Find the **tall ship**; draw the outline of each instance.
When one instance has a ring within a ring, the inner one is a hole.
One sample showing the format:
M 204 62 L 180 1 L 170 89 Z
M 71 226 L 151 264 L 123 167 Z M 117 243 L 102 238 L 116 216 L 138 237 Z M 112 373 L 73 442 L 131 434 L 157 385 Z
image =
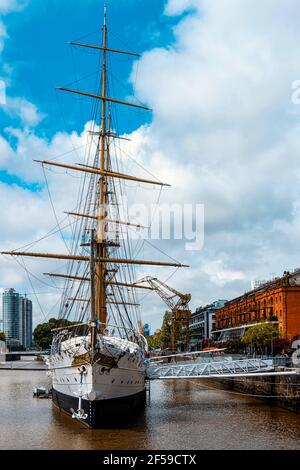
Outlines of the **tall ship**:
M 185 267 L 177 261 L 168 262 L 138 259 L 133 250 L 130 231 L 143 228 L 121 217 L 120 200 L 124 196 L 129 181 L 151 189 L 169 186 L 155 178 L 145 178 L 120 171 L 120 162 L 114 151 L 114 142 L 128 138 L 117 134 L 117 117 L 120 106 L 148 110 L 147 106 L 137 103 L 124 101 L 111 96 L 109 92 L 110 69 L 108 65 L 109 55 L 139 57 L 137 53 L 110 48 L 107 24 L 106 5 L 104 1 L 104 20 L 100 45 L 71 42 L 72 47 L 86 48 L 100 54 L 101 64 L 99 68 L 97 88 L 99 92 L 95 93 L 62 87 L 58 90 L 89 98 L 93 103 L 94 118 L 88 133 L 93 141 L 83 163 L 71 165 L 55 160 L 39 161 L 45 167 L 63 169 L 80 176 L 76 201 L 76 210 L 67 214 L 73 218 L 72 232 L 73 236 L 70 251 L 65 254 L 16 251 L 1 253 L 5 255 L 56 260 L 64 266 L 64 272 L 46 274 L 50 278 L 64 281 L 59 314 L 61 325 L 53 331 L 53 339 L 47 363 L 52 381 L 52 402 L 62 411 L 92 428 L 98 428 L 121 421 L 128 422 L 144 408 L 146 400 L 145 354 L 147 350 L 147 343 L 141 328 L 141 317 L 137 296 L 140 289 L 152 289 L 136 280 L 136 266 Z

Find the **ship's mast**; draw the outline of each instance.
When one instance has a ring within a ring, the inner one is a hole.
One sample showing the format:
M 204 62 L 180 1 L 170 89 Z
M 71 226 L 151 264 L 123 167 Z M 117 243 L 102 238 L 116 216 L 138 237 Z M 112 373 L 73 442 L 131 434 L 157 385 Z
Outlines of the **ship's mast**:
M 90 257 L 90 282 L 91 304 L 91 316 L 90 318 L 92 326 L 91 333 L 91 344 L 92 354 L 93 354 L 95 346 L 97 342 L 97 329 L 96 322 L 98 318 L 97 317 L 96 305 L 95 284 L 96 275 L 95 270 L 95 234 L 93 229 L 91 233 Z
M 90 257 L 75 253 L 69 254 L 15 252 L 0 252 L 4 255 L 63 260 L 67 261 L 90 262 L 90 279 L 67 275 L 66 279 L 89 281 L 91 285 L 91 312 L 90 317 L 92 328 L 92 346 L 96 346 L 97 332 L 103 333 L 107 325 L 107 304 L 113 304 L 107 300 L 106 289 L 108 285 L 115 285 L 119 287 L 134 288 L 145 288 L 135 284 L 123 283 L 113 279 L 108 279 L 108 273 L 111 265 L 134 265 L 172 267 L 188 267 L 178 262 L 147 261 L 137 259 L 110 257 L 108 246 L 118 246 L 118 243 L 110 242 L 107 238 L 107 224 L 111 223 L 142 228 L 140 225 L 132 224 L 128 221 L 107 219 L 108 180 L 121 180 L 153 185 L 161 187 L 171 186 L 154 178 L 150 180 L 142 177 L 115 172 L 111 169 L 109 163 L 110 143 L 111 139 L 129 140 L 123 137 L 111 132 L 111 119 L 110 112 L 107 117 L 107 103 L 113 103 L 119 106 L 125 106 L 145 110 L 151 109 L 143 105 L 118 99 L 107 96 L 107 54 L 119 54 L 140 57 L 138 53 L 109 48 L 107 44 L 107 27 L 106 0 L 104 0 L 104 18 L 102 42 L 102 46 L 70 42 L 71 45 L 101 51 L 103 56 L 101 80 L 101 95 L 57 86 L 58 90 L 94 99 L 101 101 L 101 117 L 99 137 L 99 165 L 95 167 L 83 164 L 69 165 L 55 161 L 41 161 L 35 160 L 43 165 L 52 166 L 92 175 L 99 179 L 97 202 L 98 210 L 97 214 L 68 213 L 74 216 L 93 220 L 97 222 L 97 228 L 91 232 L 91 250 Z M 80 301 L 85 299 L 75 299 Z M 121 304 L 126 305 L 126 301 Z M 100 327 L 96 324 L 100 322 Z
M 102 95 L 104 98 L 101 105 L 101 124 L 99 154 L 99 168 L 102 173 L 106 170 L 106 164 L 105 160 L 106 154 L 106 108 L 107 80 L 107 33 L 106 10 L 106 0 L 104 6 L 103 42 L 102 40 L 103 53 L 102 74 L 101 80 L 102 86 Z M 100 178 L 98 209 L 97 246 L 97 253 L 99 258 L 107 258 L 107 253 L 106 245 L 107 239 L 106 234 L 107 200 L 107 177 L 103 174 Z M 101 333 L 106 329 L 106 319 L 107 315 L 106 310 L 106 286 L 105 282 L 106 270 L 104 263 L 96 263 L 96 308 L 97 316 L 101 324 Z

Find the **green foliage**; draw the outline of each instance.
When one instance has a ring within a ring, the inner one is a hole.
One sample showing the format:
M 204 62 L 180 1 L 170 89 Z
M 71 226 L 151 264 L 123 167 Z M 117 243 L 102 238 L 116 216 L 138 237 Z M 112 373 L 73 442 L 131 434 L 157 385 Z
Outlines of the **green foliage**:
M 2 332 L 0 332 L 0 341 L 1 341 L 5 342 L 6 338 L 5 339 L 5 334 Z
M 279 334 L 278 330 L 273 324 L 269 323 L 264 323 L 266 324 L 257 325 L 249 329 L 245 334 L 242 340 L 244 344 L 251 344 L 253 348 L 258 349 L 270 346 L 271 340 L 277 338 L 278 338 Z
M 171 347 L 172 341 L 172 333 L 170 324 L 171 322 L 172 317 L 172 313 L 167 311 L 166 310 L 164 317 L 161 330 L 160 337 L 160 344 L 163 349 L 166 349 Z
M 160 333 L 157 335 L 153 335 L 146 338 L 148 343 L 149 348 L 152 349 L 158 349 L 162 346 L 161 345 Z
M 163 320 L 162 326 L 159 334 L 153 335 L 147 338 L 149 348 L 156 349 L 166 349 L 171 347 L 172 341 L 172 334 L 170 322 L 171 322 L 172 314 L 171 312 L 166 311 Z
M 42 349 L 48 349 L 52 343 L 53 333 L 51 330 L 58 328 L 72 325 L 74 323 L 67 320 L 60 320 L 53 318 L 48 321 L 48 323 L 40 324 L 36 327 L 33 333 L 34 341 L 36 345 Z

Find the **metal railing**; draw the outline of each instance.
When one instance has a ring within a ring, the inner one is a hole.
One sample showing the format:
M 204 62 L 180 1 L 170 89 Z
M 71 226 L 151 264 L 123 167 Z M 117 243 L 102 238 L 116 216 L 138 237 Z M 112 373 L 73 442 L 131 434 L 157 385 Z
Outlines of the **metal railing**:
M 241 360 L 224 360 L 220 361 L 198 362 L 175 364 L 159 365 L 150 363 L 147 368 L 147 376 L 150 380 L 179 378 L 199 378 L 220 377 L 218 378 L 240 375 L 256 374 L 274 371 L 275 367 L 273 360 L 253 359 L 245 359 Z

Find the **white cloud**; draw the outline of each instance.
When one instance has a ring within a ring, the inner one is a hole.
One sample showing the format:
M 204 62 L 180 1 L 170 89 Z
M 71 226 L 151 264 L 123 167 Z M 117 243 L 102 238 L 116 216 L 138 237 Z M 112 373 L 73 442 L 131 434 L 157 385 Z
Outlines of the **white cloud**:
M 41 166 L 33 161 L 33 158 L 42 159 L 52 159 L 56 156 L 64 154 L 63 158 L 57 160 L 72 163 L 83 161 L 87 147 L 87 130 L 90 126 L 89 122 L 81 135 L 75 132 L 71 134 L 57 133 L 50 141 L 36 136 L 34 132 L 26 130 L 8 129 L 6 134 L 0 137 L 0 170 L 5 170 L 16 177 L 25 184 L 39 183 L 41 189 L 37 192 L 16 185 L 0 183 L 1 223 L 1 251 L 7 251 L 24 247 L 38 240 L 43 239 L 38 243 L 32 245 L 32 251 L 65 253 L 67 249 L 58 230 L 52 237 L 46 239 L 42 238 L 58 224 L 51 206 Z M 69 218 L 63 212 L 76 209 L 78 192 L 83 176 L 72 174 L 66 175 L 66 171 L 44 169 L 45 171 L 53 205 L 67 244 L 71 238 L 72 234 L 70 223 L 75 221 Z M 36 292 L 50 292 L 54 294 L 43 297 L 44 312 L 48 313 L 59 299 L 59 291 L 50 287 L 51 283 L 44 278 L 43 273 L 57 269 L 52 261 L 34 259 L 25 259 L 26 268 L 36 277 L 29 276 Z M 26 273 L 16 261 L 8 257 L 1 257 L 0 272 L 0 284 L 1 288 L 14 287 L 21 292 L 32 292 L 33 288 Z M 44 320 L 44 316 L 40 311 L 34 297 L 35 321 Z M 8 139 L 14 139 L 14 147 L 10 146 Z
M 209 276 L 210 281 L 215 284 L 219 284 L 224 285 L 229 282 L 240 280 L 245 280 L 245 274 L 239 271 L 227 270 L 224 266 L 223 260 L 219 260 L 214 261 L 208 263 L 202 266 L 202 271 Z
M 144 55 L 139 65 L 138 93 L 155 109 L 154 123 L 147 132 L 147 150 L 150 156 L 160 149 L 163 166 L 168 160 L 169 168 L 180 177 L 174 164 L 174 160 L 188 172 L 192 180 L 197 179 L 199 188 L 194 196 L 199 196 L 210 206 L 208 216 L 211 221 L 218 222 L 236 218 L 235 223 L 246 222 L 245 212 L 258 223 L 261 219 L 261 211 L 265 213 L 266 218 L 280 212 L 290 217 L 294 198 L 299 196 L 297 190 L 299 174 L 297 170 L 299 154 L 296 139 L 299 131 L 298 120 L 291 114 L 290 89 L 291 79 L 297 76 L 298 72 L 296 44 L 300 36 L 293 17 L 300 11 L 299 2 L 291 1 L 289 12 L 282 21 L 281 9 L 282 1 L 266 2 L 262 5 L 252 1 L 227 0 L 219 4 L 199 0 L 193 4 L 203 7 L 200 12 L 182 20 L 176 29 L 176 44 L 169 50 L 157 49 Z M 281 21 L 289 32 L 278 40 L 277 28 Z M 257 9 L 266 21 L 267 12 L 271 14 L 272 21 L 257 24 Z
M 36 105 L 23 98 L 16 97 L 18 98 L 9 98 L 6 100 L 6 104 L 3 109 L 6 113 L 12 117 L 19 117 L 23 125 L 27 127 L 35 127 L 44 119 L 45 115 L 39 112 Z
M 0 134 L 0 168 L 3 169 L 7 168 L 8 167 L 10 158 L 13 156 L 13 151 L 6 139 L 2 136 Z
M 80 161 L 84 158 L 84 149 L 88 142 L 90 142 L 86 133 L 91 123 L 87 123 L 82 134 L 61 132 L 56 133 L 50 141 L 45 138 L 37 136 L 35 132 L 27 129 L 23 130 L 12 128 L 6 128 L 4 136 L 0 141 L 3 151 L 1 156 L 3 161 L 2 168 L 17 176 L 26 183 L 33 183 L 43 181 L 43 174 L 40 166 L 32 160 L 52 160 L 60 155 L 64 155 L 63 160 L 68 163 L 74 163 Z M 57 171 L 54 170 L 50 175 L 50 180 L 54 182 L 58 180 Z M 13 139 L 14 145 L 14 150 L 9 143 L 9 139 Z M 0 168 L 1 166 L 1 158 L 0 160 Z
M 171 16 L 174 15 L 179 15 L 185 11 L 189 9 L 199 5 L 199 1 L 197 0 L 169 0 L 169 1 L 166 6 L 165 11 L 166 14 Z
M 4 46 L 4 41 L 9 37 L 8 35 L 6 26 L 1 18 L 2 16 L 2 18 L 6 15 L 12 12 L 19 11 L 20 11 L 24 8 L 25 8 L 28 3 L 29 0 L 0 0 L 0 55 L 2 51 Z M 2 67 L 3 69 L 3 64 Z
M 22 97 L 9 97 L 8 95 L 5 105 L 1 106 L 2 110 L 12 117 L 18 117 L 23 125 L 27 127 L 34 127 L 40 123 L 45 116 L 37 110 L 37 106 L 26 99 Z M 8 14 L 12 12 L 20 11 L 24 9 L 28 3 L 28 0 L 0 0 L 0 17 Z M 2 62 L 0 70 L 0 79 L 4 81 L 6 89 L 5 92 L 7 96 L 9 92 L 10 78 L 13 73 L 13 67 L 7 64 Z M 0 19 L 0 60 L 1 58 L 1 54 L 4 48 L 5 41 L 9 39 L 9 35 L 7 31 L 7 27 L 3 20 Z
M 297 267 L 298 240 L 300 235 L 300 185 L 299 109 L 291 104 L 291 83 L 300 76 L 300 65 L 297 48 L 300 38 L 298 23 L 300 5 L 298 1 L 291 0 L 287 9 L 284 0 L 224 0 L 220 2 L 205 0 L 182 1 L 170 0 L 166 9 L 167 14 L 177 15 L 193 8 L 188 16 L 182 18 L 174 30 L 175 42 L 167 48 L 155 49 L 144 54 L 139 64 L 139 78 L 137 84 L 137 95 L 154 109 L 153 124 L 134 133 L 137 143 L 131 144 L 132 151 L 151 171 L 172 184 L 174 189 L 167 192 L 165 198 L 172 202 L 204 202 L 206 209 L 206 237 L 204 250 L 193 258 L 183 254 L 183 246 L 177 246 L 176 258 L 184 256 L 192 265 L 189 289 L 193 291 L 195 301 L 211 301 L 218 297 L 229 298 L 249 288 L 251 279 L 272 277 L 272 273 L 282 274 L 283 270 Z M 181 286 L 185 275 L 179 274 L 172 279 Z M 197 285 L 201 282 L 201 292 L 199 296 Z M 219 286 L 214 285 L 213 278 L 219 281 Z
M 170 15 L 178 15 L 189 9 L 191 14 L 182 18 L 174 30 L 175 42 L 167 48 L 155 49 L 144 54 L 139 63 L 139 79 L 137 83 L 137 95 L 154 109 L 153 122 L 132 133 L 133 142 L 124 146 L 125 150 L 162 180 L 172 184 L 173 188 L 163 193 L 162 201 L 172 203 L 204 203 L 206 208 L 206 230 L 205 247 L 201 252 L 191 254 L 184 252 L 184 244 L 180 242 L 164 242 L 157 245 L 173 257 L 190 264 L 192 269 L 177 273 L 168 281 L 183 292 L 193 292 L 193 307 L 220 298 L 230 298 L 249 289 L 251 279 L 264 279 L 296 267 L 300 232 L 300 184 L 299 109 L 291 104 L 291 83 L 300 76 L 300 65 L 297 47 L 300 41 L 298 22 L 300 14 L 299 0 L 278 0 L 223 0 L 219 3 L 208 0 L 170 0 L 165 11 Z M 41 169 L 30 162 L 32 158 L 52 158 L 72 149 L 69 134 L 58 133 L 50 142 L 27 130 L 8 129 L 0 142 L 0 165 L 29 183 L 41 181 Z M 37 237 L 55 224 L 47 203 L 47 195 L 45 191 L 35 195 L 18 188 L 13 195 L 7 190 L 2 193 L 11 203 L 11 213 L 21 206 L 20 222 L 5 209 L 3 223 L 5 238 L 9 249 Z M 49 173 L 51 189 L 56 196 L 55 204 L 59 213 L 72 206 L 72 198 L 76 191 L 76 181 L 54 173 Z M 151 324 L 151 312 L 164 311 L 165 307 L 147 296 L 147 319 Z M 135 200 L 153 202 L 153 192 L 134 190 Z M 128 172 L 134 174 L 140 171 L 125 155 L 124 164 Z M 70 136 L 75 147 L 84 144 L 84 136 L 74 133 Z M 163 257 L 144 246 L 142 255 L 150 259 Z M 150 273 L 166 280 L 172 270 L 154 271 Z M 36 274 L 42 271 L 43 265 L 33 264 L 32 268 Z M 150 272 L 142 269 L 138 271 L 141 277 Z M 71 153 L 69 162 L 80 160 Z M 59 239 L 53 245 L 58 249 Z
M 23 9 L 27 4 L 29 0 L 0 0 L 0 14 L 6 14 L 15 11 L 19 11 Z

